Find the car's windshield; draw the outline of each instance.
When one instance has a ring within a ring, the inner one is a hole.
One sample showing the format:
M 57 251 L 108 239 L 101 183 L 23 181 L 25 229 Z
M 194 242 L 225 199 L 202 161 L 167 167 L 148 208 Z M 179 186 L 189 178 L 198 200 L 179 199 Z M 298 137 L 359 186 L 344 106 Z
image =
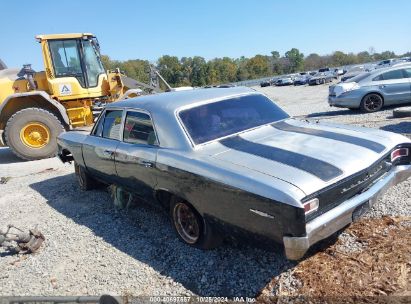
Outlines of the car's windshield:
M 269 99 L 263 95 L 257 94 L 253 94 L 224 100 L 207 104 L 184 110 L 179 113 L 180 118 L 194 143 L 199 144 L 223 137 L 249 129 L 289 117 L 286 113 Z
M 371 73 L 367 72 L 363 72 L 365 73 L 360 73 L 360 74 L 353 77 L 347 80 L 346 82 L 354 82 L 358 83 L 365 79 L 369 76 L 370 76 Z

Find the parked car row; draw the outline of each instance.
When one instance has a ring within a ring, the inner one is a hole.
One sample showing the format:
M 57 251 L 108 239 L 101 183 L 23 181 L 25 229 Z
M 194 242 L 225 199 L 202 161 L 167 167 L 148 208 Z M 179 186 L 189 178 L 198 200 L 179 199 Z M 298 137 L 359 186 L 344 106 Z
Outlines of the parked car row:
M 263 80 L 260 84 L 261 87 L 273 86 L 304 85 L 316 85 L 328 83 L 333 81 L 333 79 L 338 79 L 338 77 L 346 73 L 347 71 L 340 68 L 333 69 L 326 67 L 327 68 L 322 68 L 317 71 L 312 71 L 302 72 L 295 74 L 291 74 L 275 78 Z

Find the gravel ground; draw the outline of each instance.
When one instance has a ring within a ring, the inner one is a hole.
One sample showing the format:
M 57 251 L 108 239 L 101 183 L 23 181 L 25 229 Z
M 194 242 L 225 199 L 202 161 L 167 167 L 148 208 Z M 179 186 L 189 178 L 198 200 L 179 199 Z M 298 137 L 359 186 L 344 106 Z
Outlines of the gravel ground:
M 104 189 L 87 192 L 79 192 L 71 164 L 62 164 L 56 159 L 28 162 L 23 162 L 14 157 L 8 148 L 0 148 L 0 177 L 12 177 L 4 184 L 0 184 L 0 228 L 10 223 L 22 228 L 30 228 L 37 224 L 47 240 L 37 254 L 24 256 L 13 255 L 0 248 L 0 295 L 98 295 L 103 293 L 143 295 L 150 296 L 155 295 L 254 296 L 272 277 L 280 275 L 288 276 L 295 264 L 286 260 L 282 252 L 271 252 L 228 241 L 216 250 L 203 252 L 185 245 L 178 241 L 165 214 L 155 207 L 142 203 L 127 212 L 115 210 L 109 195 Z M 392 119 L 392 108 L 372 115 L 349 110 L 329 108 L 326 102 L 328 86 L 322 85 L 314 87 L 278 87 L 257 88 L 275 100 L 292 115 L 305 115 L 313 118 L 372 127 L 410 135 L 411 131 L 411 119 Z M 411 216 L 411 179 L 389 190 L 372 209 L 367 216 L 378 217 L 385 214 L 396 216 Z M 351 237 L 341 234 L 347 241 L 345 250 L 350 250 L 350 243 L 355 243 Z

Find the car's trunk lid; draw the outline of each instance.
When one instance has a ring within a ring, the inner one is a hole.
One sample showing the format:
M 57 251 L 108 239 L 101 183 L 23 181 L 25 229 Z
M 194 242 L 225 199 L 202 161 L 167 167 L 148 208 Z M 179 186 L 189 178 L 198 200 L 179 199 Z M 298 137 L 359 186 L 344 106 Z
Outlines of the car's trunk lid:
M 347 130 L 289 119 L 232 137 L 220 140 L 221 149 L 212 157 L 237 165 L 286 181 L 298 187 L 308 195 L 364 170 L 382 158 L 391 143 L 385 138 L 374 135 L 372 140 L 364 133 L 356 131 Z

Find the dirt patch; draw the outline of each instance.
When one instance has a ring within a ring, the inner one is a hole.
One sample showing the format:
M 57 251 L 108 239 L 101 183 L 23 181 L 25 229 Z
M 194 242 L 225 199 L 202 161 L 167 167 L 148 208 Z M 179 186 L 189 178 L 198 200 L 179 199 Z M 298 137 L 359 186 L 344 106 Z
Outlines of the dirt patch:
M 380 219 L 364 219 L 353 224 L 344 232 L 345 236 L 339 238 L 335 244 L 301 262 L 286 275 L 283 274 L 272 279 L 261 292 L 258 298 L 259 302 L 267 303 L 276 302 L 285 303 L 292 299 L 292 303 L 307 300 L 314 303 L 323 301 L 328 302 L 351 303 L 387 303 L 411 303 L 411 217 L 394 218 L 384 217 Z M 354 246 L 355 250 L 340 250 L 346 247 L 355 242 L 362 245 Z

